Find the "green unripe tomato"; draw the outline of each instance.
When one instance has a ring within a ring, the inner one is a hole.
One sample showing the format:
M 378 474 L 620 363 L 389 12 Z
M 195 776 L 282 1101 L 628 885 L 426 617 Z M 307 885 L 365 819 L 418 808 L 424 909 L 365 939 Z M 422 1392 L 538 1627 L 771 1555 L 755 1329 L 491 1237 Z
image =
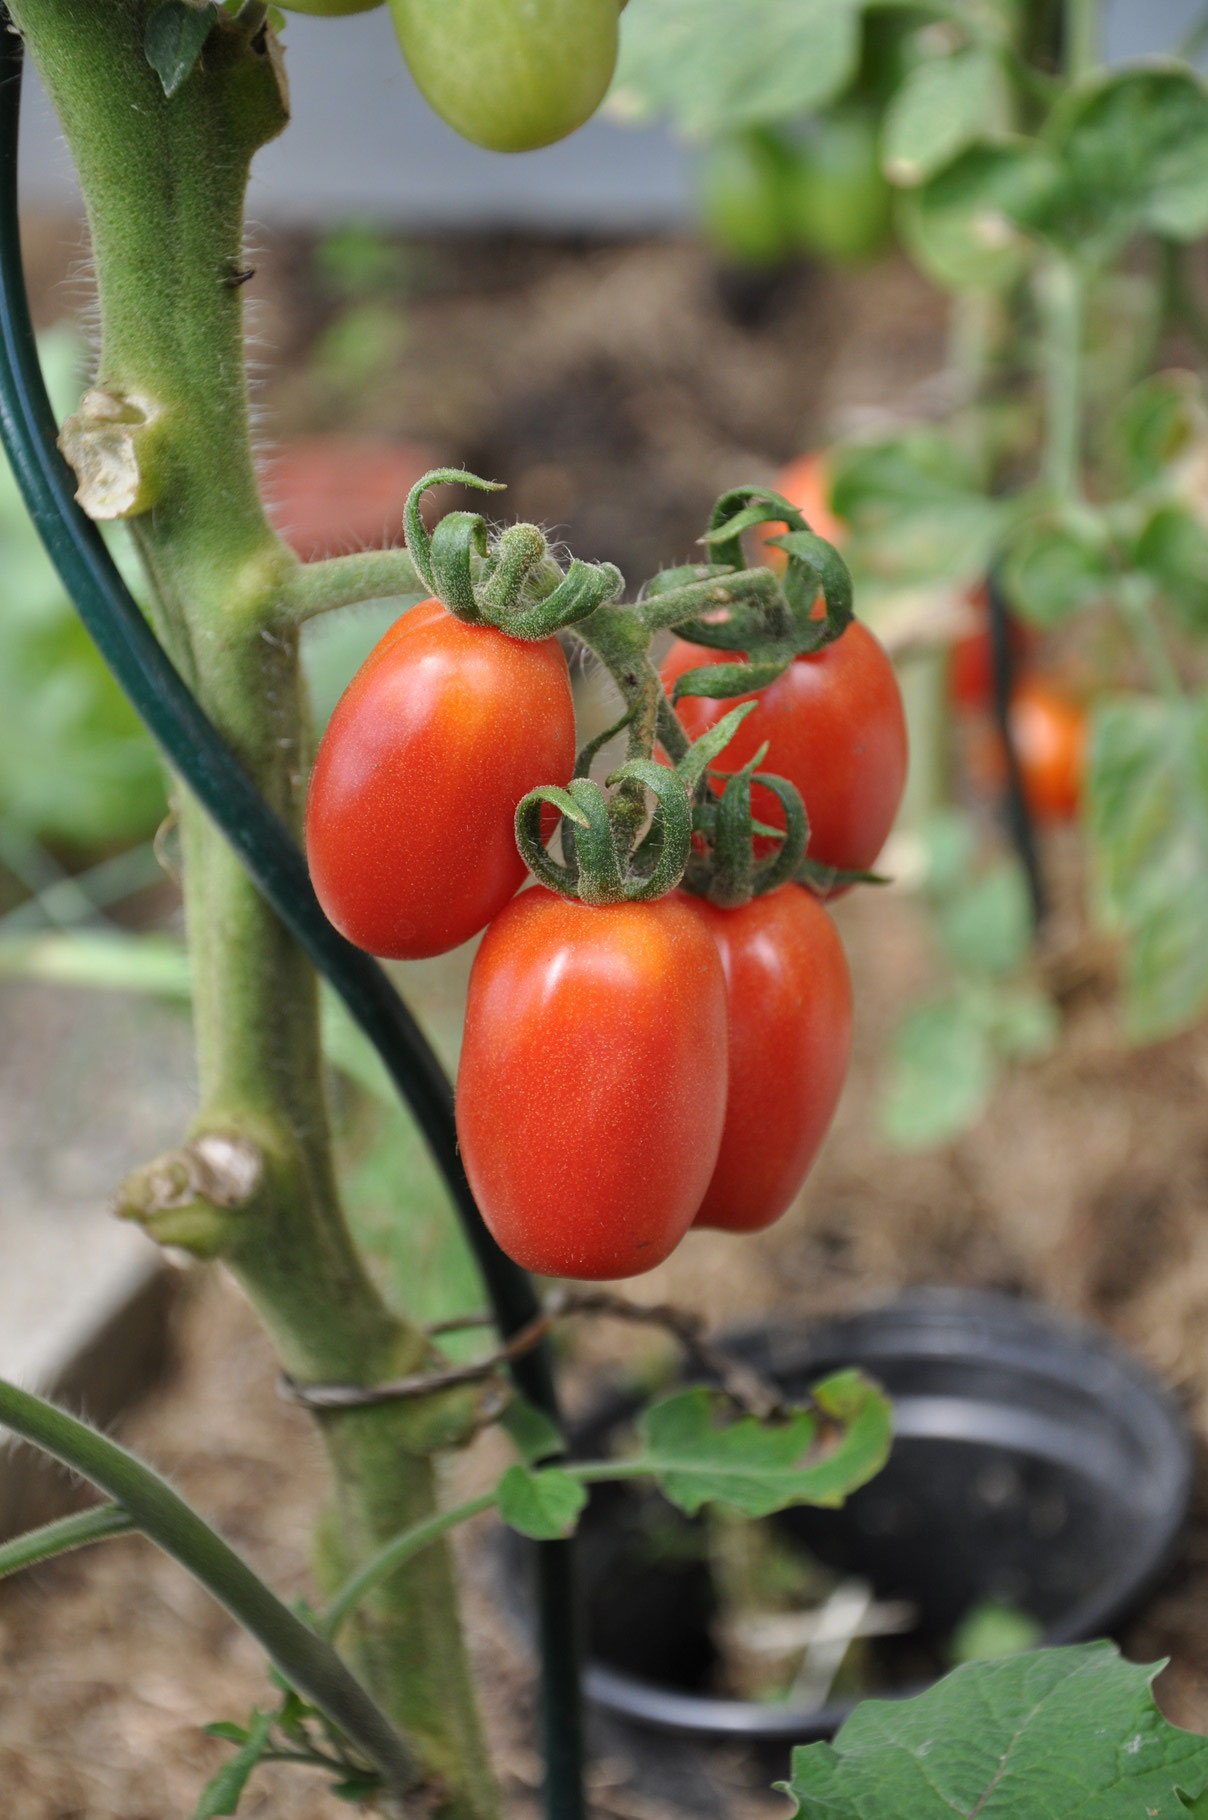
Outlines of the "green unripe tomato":
M 754 131 L 721 138 L 706 148 L 698 167 L 697 182 L 701 223 L 707 239 L 720 255 L 738 264 L 756 267 L 778 265 L 795 248 L 787 196 L 795 174 L 793 159 L 785 145 L 769 133 Z
M 860 106 L 847 106 L 823 114 L 813 123 L 808 137 L 799 145 L 789 199 L 793 236 L 797 246 L 823 260 L 842 263 L 869 258 L 883 247 L 890 228 L 892 193 L 880 169 L 875 121 L 869 112 Z
M 349 15 L 372 9 L 384 3 L 384 0 L 275 0 L 284 10 L 306 14 L 332 17 Z
M 619 0 L 389 0 L 401 48 L 416 83 L 434 111 L 465 138 L 494 151 L 523 151 L 542 147 L 567 136 L 586 121 L 600 104 L 612 79 L 618 48 Z

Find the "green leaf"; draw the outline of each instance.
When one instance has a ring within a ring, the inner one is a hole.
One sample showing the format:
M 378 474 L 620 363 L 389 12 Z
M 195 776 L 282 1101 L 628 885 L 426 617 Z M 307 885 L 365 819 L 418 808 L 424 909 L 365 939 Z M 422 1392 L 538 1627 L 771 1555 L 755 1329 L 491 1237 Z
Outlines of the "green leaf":
M 1003 504 L 982 492 L 967 457 L 938 431 L 921 430 L 881 441 L 850 445 L 835 451 L 831 462 L 833 507 L 838 515 L 852 526 L 859 565 L 867 575 L 898 585 L 940 580 L 971 583 L 985 574 L 1006 519 Z
M 1026 525 L 1011 539 L 1002 569 L 1003 586 L 1012 604 L 1024 618 L 1043 629 L 1049 629 L 1102 596 L 1109 583 L 1109 569 L 1105 551 L 1081 538 L 1066 526 L 1041 522 Z
M 1093 712 L 1090 753 L 1090 826 L 1101 918 L 1126 935 L 1126 1019 L 1137 1040 L 1152 1040 L 1185 1027 L 1208 1006 L 1208 699 L 1169 702 L 1140 695 L 1101 700 Z
M 821 1425 L 813 1410 L 799 1410 L 783 1421 L 768 1422 L 749 1415 L 723 1420 L 731 1405 L 721 1394 L 698 1388 L 678 1393 L 649 1406 L 638 1421 L 644 1447 L 639 1460 L 651 1467 L 665 1495 L 690 1516 L 708 1502 L 731 1506 L 754 1518 L 797 1504 L 835 1506 L 879 1471 L 888 1455 L 891 1436 L 891 1410 L 882 1392 L 857 1370 L 839 1372 L 819 1383 L 812 1392 L 815 1409 L 841 1432 L 833 1445 L 820 1447 Z
M 1162 480 L 1174 462 L 1205 432 L 1204 393 L 1198 375 L 1186 372 L 1171 372 L 1154 375 L 1132 389 L 1121 404 L 1111 426 L 1111 436 L 1120 460 L 1122 492 L 1132 492 Z
M 953 1663 L 1007 1658 L 1037 1648 L 1044 1630 L 1032 1615 L 1013 1606 L 986 1600 L 967 1611 L 953 1633 L 949 1645 L 949 1656 Z
M 525 1465 L 531 1467 L 561 1451 L 562 1438 L 556 1423 L 523 1395 L 515 1393 L 499 1420 Z
M 973 976 L 1003 977 L 1019 968 L 1028 956 L 1032 938 L 1030 899 L 1021 866 L 1007 861 L 990 868 L 967 885 L 938 912 L 938 931 L 949 958 L 958 969 Z
M 354 1775 L 329 1786 L 328 1792 L 336 1799 L 352 1804 L 362 1804 L 367 1802 L 370 1797 L 381 1792 L 382 1782 L 380 1777 L 370 1772 L 360 1775 Z
M 1173 505 L 1153 514 L 1131 552 L 1136 567 L 1153 578 L 1162 600 L 1189 631 L 1202 634 L 1208 631 L 1208 528 L 1199 517 Z
M 996 1049 L 1004 1058 L 1012 1060 L 1034 1060 L 1051 1053 L 1056 1045 L 1060 1030 L 1060 1019 L 1052 1000 L 1038 988 L 1024 983 L 998 987 L 988 998 L 984 1010 L 985 1026 Z
M 931 58 L 913 67 L 887 107 L 882 129 L 882 165 L 891 182 L 904 186 L 918 186 L 975 141 L 984 139 L 1006 124 L 1007 91 L 999 58 L 978 47 Z
M 1139 66 L 1119 70 L 1070 95 L 1054 118 L 1049 136 L 1062 168 L 1061 192 L 1043 225 L 1049 236 L 1084 255 L 1091 250 L 1107 258 L 1136 233 L 1144 229 L 1179 240 L 1191 240 L 1208 230 L 1208 86 L 1186 66 Z
M 211 1722 L 202 1728 L 205 1734 L 237 1745 L 245 1744 L 248 1736 L 248 1728 L 231 1721 Z
M 254 1710 L 245 1741 L 236 1754 L 207 1782 L 192 1820 L 211 1820 L 235 1814 L 248 1781 L 267 1745 L 272 1722 L 272 1715 Z
M 1048 197 L 1056 180 L 1054 165 L 1044 152 L 1032 142 L 1017 142 L 971 146 L 923 185 L 904 194 L 899 200 L 898 223 L 904 242 L 925 273 L 946 288 L 1003 289 L 1017 282 L 1034 260 L 1039 249 L 1031 230 L 1031 219 L 1043 199 Z
M 798 1800 L 801 1820 L 953 1820 L 957 1816 L 991 1820 L 1185 1820 L 1178 1786 L 1198 1788 L 1208 1774 L 1208 1740 L 1169 1725 L 1154 1703 L 1150 1686 L 1161 1665 L 1137 1666 L 1122 1661 L 1114 1644 L 1101 1642 L 963 1665 L 925 1693 L 903 1701 L 866 1701 L 847 1719 L 833 1745 L 817 1744 L 795 1750 L 788 1792 Z
M 501 1477 L 498 1489 L 500 1515 L 507 1524 L 524 1535 L 539 1540 L 564 1538 L 572 1533 L 587 1499 L 586 1490 L 579 1480 L 560 1468 L 550 1467 L 534 1472 L 521 1465 L 512 1465 Z
M 903 1149 L 926 1148 L 953 1140 L 975 1124 L 987 1105 L 998 1072 L 992 1044 L 975 996 L 959 988 L 911 1009 L 896 1027 L 891 1040 L 888 1072 L 879 1107 L 879 1125 L 888 1142 Z
M 1181 1788 L 1176 1791 L 1183 1806 L 1196 1820 L 1208 1820 L 1208 1792 L 1204 1792 L 1197 1798 L 1192 1798 Z
M 159 77 L 166 97 L 173 97 L 195 67 L 205 43 L 217 19 L 217 9 L 211 4 L 198 4 L 193 0 L 166 0 L 148 16 L 145 28 L 144 47 L 147 60 Z
M 630 0 L 622 19 L 620 52 L 613 92 L 613 110 L 639 119 L 666 112 L 686 134 L 707 138 L 744 127 L 800 117 L 834 98 L 855 75 L 859 51 L 859 8 L 855 0 L 761 0 L 757 21 L 738 17 L 732 0 Z
M 924 864 L 924 887 L 931 898 L 940 899 L 949 895 L 963 884 L 975 865 L 978 845 L 977 829 L 971 817 L 960 810 L 948 809 L 935 811 L 927 820 L 920 832 Z

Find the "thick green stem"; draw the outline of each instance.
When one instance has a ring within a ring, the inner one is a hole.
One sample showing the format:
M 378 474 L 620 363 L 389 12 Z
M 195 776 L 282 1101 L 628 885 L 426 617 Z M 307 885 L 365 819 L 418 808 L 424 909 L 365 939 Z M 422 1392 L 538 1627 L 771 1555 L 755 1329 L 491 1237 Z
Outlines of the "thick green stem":
M 277 68 L 265 41 L 221 29 L 171 101 L 143 56 L 144 20 L 155 0 L 15 0 L 12 11 L 56 106 L 77 163 L 92 231 L 103 327 L 98 379 L 65 440 L 91 510 L 124 500 L 152 584 L 157 628 L 228 744 L 286 824 L 298 830 L 310 739 L 296 625 L 279 625 L 300 567 L 269 528 L 257 489 L 250 443 L 241 325 L 242 208 L 250 157 L 286 121 Z M 300 950 L 265 904 L 225 839 L 190 797 L 180 803 L 202 1098 L 196 1129 L 252 1145 L 262 1165 L 248 1198 L 228 1221 L 224 1254 L 268 1326 L 286 1371 L 301 1381 L 371 1382 L 416 1371 L 427 1355 L 424 1337 L 385 1306 L 352 1243 L 338 1202 L 323 1095 L 315 978 Z M 357 1647 L 370 1686 L 448 1792 L 439 1811 L 450 1820 L 485 1820 L 497 1810 L 462 1643 L 449 1555 L 441 1549 L 426 1559 L 423 1574 L 389 1578 L 359 1616 Z M 438 1508 L 433 1453 L 464 1434 L 473 1413 L 463 1397 L 323 1417 L 320 1425 L 335 1479 L 335 1510 L 321 1558 L 326 1576 L 336 1584 L 401 1528 L 426 1520 Z M 334 585 L 324 564 L 308 597 Z
M 305 564 L 297 568 L 273 605 L 278 624 L 299 623 L 337 608 L 374 600 L 401 597 L 420 597 L 427 591 L 408 552 L 402 548 L 363 551 Z
M 1081 500 L 1083 277 L 1072 261 L 1054 259 L 1040 273 L 1036 282 L 1041 319 L 1041 352 L 1046 399 L 1046 433 L 1044 455 L 1044 481 L 1058 504 L 1074 504 Z
M 1099 0 L 1066 0 L 1065 25 L 1065 66 L 1068 79 L 1075 83 L 1084 80 L 1094 72 L 1100 62 L 1100 39 L 1101 29 Z

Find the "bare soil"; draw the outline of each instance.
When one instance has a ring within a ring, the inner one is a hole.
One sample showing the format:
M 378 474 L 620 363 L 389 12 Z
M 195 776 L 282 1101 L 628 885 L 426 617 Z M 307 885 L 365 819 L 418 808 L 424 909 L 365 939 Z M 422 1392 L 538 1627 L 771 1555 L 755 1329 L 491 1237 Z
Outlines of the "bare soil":
M 1083 940 L 1077 917 L 1078 857 L 1059 839 L 1049 853 L 1062 889 L 1060 991 L 1065 1027 L 1057 1055 L 1008 1079 L 980 1126 L 959 1143 L 921 1157 L 890 1154 L 875 1137 L 872 1110 L 884 1037 L 898 1011 L 934 975 L 926 928 L 906 892 L 849 897 L 837 909 L 858 987 L 856 1059 L 838 1120 L 799 1206 L 769 1233 L 742 1240 L 701 1232 L 631 1293 L 695 1305 L 719 1325 L 772 1312 L 811 1316 L 868 1304 L 912 1283 L 978 1284 L 1027 1295 L 1105 1325 L 1176 1387 L 1201 1437 L 1208 1423 L 1208 1124 L 1208 1030 L 1131 1052 L 1118 1030 L 1110 957 Z M 568 527 L 578 553 L 611 557 L 636 576 L 687 553 L 714 493 L 814 443 L 839 419 L 924 406 L 943 351 L 943 324 L 928 292 L 894 260 L 854 280 L 797 272 L 769 295 L 726 297 L 704 257 L 689 245 L 534 246 L 470 242 L 426 247 L 394 379 L 342 413 L 342 426 L 403 435 L 511 481 L 510 510 Z M 139 1540 L 122 1539 L 11 1585 L 0 1599 L 0 1804 L 9 1820 L 156 1820 L 186 1814 L 226 1748 L 200 1734 L 205 1720 L 240 1716 L 267 1692 L 259 1653 L 177 1569 Z M 122 1427 L 125 1438 L 159 1464 L 289 1597 L 307 1591 L 307 1533 L 323 1498 L 322 1466 L 305 1418 L 276 1397 L 272 1359 L 248 1310 L 228 1282 L 207 1270 L 181 1312 L 175 1372 Z M 313 380 L 298 374 L 332 310 L 313 285 L 307 247 L 293 242 L 259 250 L 258 331 L 273 351 L 262 388 L 269 436 L 320 427 Z M 1123 1642 L 1138 1658 L 1173 1657 L 1159 1690 L 1171 1718 L 1208 1731 L 1208 1523 L 1202 1508 L 1174 1572 Z M 470 1632 L 511 1808 L 527 1816 L 537 1772 L 530 1736 L 530 1666 L 493 1604 L 481 1531 L 464 1537 Z M 347 1813 L 295 1771 L 257 1777 L 241 1812 L 300 1820 Z M 654 1820 L 672 1810 L 638 1786 L 612 1746 L 592 1781 L 598 1815 Z M 568 1380 L 576 1401 L 621 1357 L 632 1363 L 634 1340 L 603 1327 L 576 1335 Z M 40 314 L 49 319 L 63 293 L 62 224 L 32 225 L 29 240 Z M 785 1811 L 735 1760 L 732 1811 L 759 1820 Z M 478 1483 L 490 1462 L 477 1455 L 455 1465 L 457 1483 Z

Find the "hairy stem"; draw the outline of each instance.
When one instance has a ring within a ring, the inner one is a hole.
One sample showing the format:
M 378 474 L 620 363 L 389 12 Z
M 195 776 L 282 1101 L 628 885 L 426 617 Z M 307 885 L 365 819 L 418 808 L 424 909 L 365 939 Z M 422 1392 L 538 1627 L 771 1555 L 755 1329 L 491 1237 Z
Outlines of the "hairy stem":
M 256 485 L 249 433 L 241 318 L 242 206 L 251 154 L 285 124 L 284 95 L 268 39 L 215 30 L 198 65 L 169 101 L 142 53 L 145 22 L 155 0 L 16 0 L 11 10 L 55 104 L 75 158 L 90 218 L 101 307 L 102 343 L 98 379 L 64 438 L 89 510 L 129 500 L 132 528 L 151 581 L 156 627 L 229 746 L 285 823 L 298 830 L 310 737 L 296 625 L 277 626 L 300 566 L 269 528 Z M 255 1189 L 231 1221 L 222 1251 L 267 1325 L 285 1369 L 297 1380 L 368 1382 L 419 1370 L 428 1354 L 425 1338 L 384 1304 L 349 1236 L 337 1196 L 323 1093 L 315 979 L 307 960 L 258 894 L 225 838 L 183 792 L 180 806 L 202 1100 L 194 1135 L 217 1133 L 255 1148 L 261 1165 Z M 442 1549 L 426 1559 L 423 1574 L 388 1578 L 360 1614 L 355 1645 L 371 1688 L 446 1790 L 439 1811 L 450 1820 L 488 1820 L 497 1810 L 462 1643 L 449 1558 Z M 327 1578 L 336 1584 L 401 1528 L 428 1519 L 438 1506 L 433 1455 L 469 1428 L 474 1410 L 463 1393 L 404 1407 L 324 1415 L 319 1424 L 333 1471 L 335 1507 L 321 1558 Z

